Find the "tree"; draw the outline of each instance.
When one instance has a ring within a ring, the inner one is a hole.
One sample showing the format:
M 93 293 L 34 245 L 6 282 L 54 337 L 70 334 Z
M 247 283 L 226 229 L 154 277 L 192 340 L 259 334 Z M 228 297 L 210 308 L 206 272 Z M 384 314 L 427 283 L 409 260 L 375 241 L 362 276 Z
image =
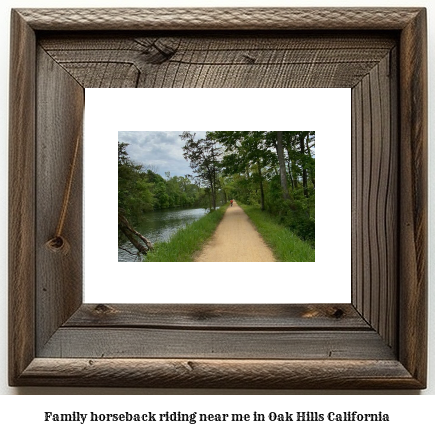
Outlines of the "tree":
M 140 253 L 145 254 L 153 247 L 151 242 L 144 236 L 134 229 L 129 220 L 144 211 L 152 209 L 152 195 L 142 169 L 142 166 L 134 164 L 130 159 L 126 150 L 128 144 L 118 142 L 118 229 L 133 245 Z
M 183 148 L 183 155 L 185 159 L 189 161 L 190 166 L 200 181 L 202 181 L 209 190 L 211 199 L 211 205 L 213 209 L 216 209 L 216 200 L 218 184 L 218 175 L 220 171 L 220 150 L 216 142 L 212 138 L 207 136 L 203 139 L 195 139 L 195 134 L 191 134 L 190 132 L 184 132 L 180 137 L 186 142 Z
M 307 155 L 309 163 L 308 166 L 309 176 L 314 188 L 315 188 L 315 159 L 313 158 L 313 154 L 312 149 L 314 149 L 315 145 L 315 133 L 310 131 L 308 135 L 307 133 L 307 140 L 306 145 Z
M 272 153 L 266 140 L 266 132 L 258 131 L 216 131 L 218 132 L 208 133 L 208 137 L 210 137 L 222 144 L 225 148 L 225 154 L 223 160 L 223 165 L 227 174 L 246 173 L 246 171 L 252 171 L 253 179 L 257 184 L 260 190 L 260 197 L 261 209 L 265 210 L 264 174 L 262 170 L 276 159 L 276 154 Z
M 118 207 L 120 212 L 128 219 L 136 218 L 143 213 L 153 209 L 153 197 L 150 184 L 147 180 L 146 176 L 141 165 L 136 164 L 132 162 L 126 150 L 128 144 L 124 143 L 118 143 Z
M 262 210 L 266 209 L 275 215 L 293 231 L 304 239 L 314 242 L 315 233 L 314 220 L 314 208 L 315 204 L 314 189 L 314 132 L 304 131 L 216 131 L 207 132 L 207 136 L 221 144 L 223 151 L 222 165 L 224 175 L 232 177 L 232 187 L 236 197 L 245 203 L 259 203 Z
M 287 178 L 285 164 L 283 145 L 283 131 L 277 131 L 277 136 L 276 147 L 279 164 L 280 179 L 283 197 L 284 200 L 289 200 L 289 196 L 287 182 Z
M 118 212 L 118 228 L 127 238 L 133 245 L 139 253 L 146 255 L 148 251 L 153 249 L 152 243 L 145 237 L 135 229 L 133 228 L 127 219 L 124 215 Z
M 308 134 L 308 132 L 300 132 L 299 134 L 300 146 L 301 157 L 301 161 L 304 162 L 305 152 L 305 140 Z M 308 197 L 308 190 L 307 175 L 307 171 L 306 166 L 304 163 L 302 166 L 302 172 L 303 190 L 305 197 Z

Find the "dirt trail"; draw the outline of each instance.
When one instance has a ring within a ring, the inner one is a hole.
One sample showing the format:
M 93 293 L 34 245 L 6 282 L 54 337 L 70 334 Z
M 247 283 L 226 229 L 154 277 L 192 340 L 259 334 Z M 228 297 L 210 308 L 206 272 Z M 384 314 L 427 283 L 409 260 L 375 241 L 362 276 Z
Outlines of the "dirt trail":
M 275 259 L 271 250 L 266 244 L 253 225 L 244 211 L 234 202 L 232 207 L 228 208 L 211 239 L 204 247 L 202 251 L 196 256 L 195 262 L 274 262 Z

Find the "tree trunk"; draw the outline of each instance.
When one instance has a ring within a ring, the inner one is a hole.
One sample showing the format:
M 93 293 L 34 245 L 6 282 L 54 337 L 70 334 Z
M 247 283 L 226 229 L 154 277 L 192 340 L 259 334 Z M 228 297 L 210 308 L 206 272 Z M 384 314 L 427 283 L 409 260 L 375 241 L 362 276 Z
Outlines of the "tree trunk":
M 315 188 L 315 171 L 316 170 L 312 169 L 310 171 L 310 179 L 312 183 L 314 188 Z M 307 154 L 311 159 L 312 157 L 309 144 L 309 134 L 307 137 Z
M 290 155 L 294 155 L 293 154 L 296 138 L 297 137 L 293 136 L 290 139 L 289 143 L 287 145 L 287 150 L 289 157 L 289 161 L 290 165 L 289 167 L 290 173 L 290 177 L 292 181 L 292 188 L 297 190 L 298 184 L 297 164 L 292 160 L 291 161 Z
M 121 214 L 118 214 L 118 227 L 138 251 L 143 254 L 146 255 L 148 251 L 153 249 L 153 245 L 148 239 L 138 232 L 131 226 L 126 217 Z M 141 241 L 136 238 L 137 236 Z
M 307 176 L 307 171 L 305 167 L 304 168 L 303 159 L 302 161 L 302 167 L 303 189 L 305 197 L 308 197 Z M 302 160 L 305 155 L 305 144 L 304 140 L 305 138 L 301 133 L 300 136 L 300 147 L 302 156 Z
M 215 211 L 216 209 L 216 198 L 217 194 L 216 183 L 216 171 L 214 168 L 213 177 L 213 205 Z
M 213 210 L 217 209 L 216 208 L 216 190 L 214 174 L 212 173 L 211 177 L 210 188 L 211 195 L 211 199 Z
M 210 209 L 211 210 L 213 209 L 213 205 L 212 194 L 211 187 L 208 192 L 209 203 Z
M 261 167 L 259 160 L 257 160 L 258 173 L 259 177 L 260 190 L 261 202 L 261 210 L 263 211 L 265 210 L 264 199 L 263 178 L 262 180 L 262 176 Z
M 213 144 L 211 148 L 212 160 L 212 165 L 211 182 L 212 186 L 211 187 L 212 196 L 213 204 L 213 209 L 216 210 L 216 205 L 217 185 L 216 173 L 217 175 L 216 162 L 216 158 L 214 145 Z
M 290 158 L 287 162 L 288 169 L 292 191 L 294 191 L 294 187 L 295 189 L 292 173 L 292 164 Z
M 289 198 L 286 173 L 283 146 L 283 132 L 278 130 L 277 135 L 277 145 L 276 147 L 279 164 L 280 181 L 282 190 L 282 195 L 284 200 L 288 200 Z

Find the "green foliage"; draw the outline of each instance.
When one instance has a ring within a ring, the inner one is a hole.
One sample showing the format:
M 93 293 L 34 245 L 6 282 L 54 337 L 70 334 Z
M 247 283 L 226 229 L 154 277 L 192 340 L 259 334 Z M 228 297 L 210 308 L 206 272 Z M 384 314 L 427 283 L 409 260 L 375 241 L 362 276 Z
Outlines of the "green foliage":
M 315 201 L 314 190 L 312 189 L 309 196 L 305 197 L 303 189 L 299 189 L 293 192 L 291 202 L 287 201 L 282 198 L 280 185 L 278 177 L 274 177 L 269 184 L 266 196 L 266 210 L 276 217 L 278 222 L 282 224 L 303 240 L 307 241 L 313 248 L 315 243 Z
M 130 159 L 126 151 L 127 144 L 123 143 L 118 143 L 118 209 L 127 219 L 134 218 L 145 212 L 149 211 L 153 209 L 153 197 L 149 187 L 151 187 L 147 180 L 145 175 L 142 170 L 142 166 L 134 164 Z
M 182 149 L 184 158 L 189 161 L 191 167 L 200 183 L 208 189 L 211 201 L 211 208 L 216 209 L 217 203 L 217 192 L 219 185 L 219 175 L 221 168 L 220 158 L 221 154 L 220 148 L 217 144 L 215 140 L 211 138 L 207 135 L 205 139 L 195 139 L 195 134 L 186 131 L 179 136 L 185 143 Z
M 131 161 L 127 151 L 128 144 L 118 142 L 118 198 L 119 208 L 129 220 L 151 210 L 180 207 L 201 206 L 212 208 L 233 198 L 248 205 L 258 206 L 275 217 L 277 222 L 281 224 L 314 247 L 315 243 L 315 133 L 311 131 L 207 131 L 205 139 L 196 139 L 193 133 L 185 132 L 180 136 L 185 143 L 183 153 L 195 174 L 195 178 L 188 175 L 183 177 L 171 176 L 170 172 L 166 172 L 164 178 L 151 170 L 147 170 Z
M 129 220 L 135 220 L 142 214 L 153 210 L 180 207 L 202 206 L 206 204 L 204 191 L 197 185 L 193 183 L 191 176 L 187 175 L 183 177 L 177 176 L 171 177 L 169 172 L 165 173 L 166 179 L 149 169 L 144 171 L 143 166 L 135 163 L 130 159 L 127 150 L 128 144 L 118 142 L 118 210 Z
M 254 205 L 259 204 L 264 209 L 277 216 L 279 220 L 301 238 L 314 246 L 315 238 L 315 157 L 314 153 L 315 139 L 315 132 L 303 131 L 282 131 L 282 141 L 278 143 L 278 135 L 276 131 L 218 131 L 206 133 L 224 146 L 223 166 L 224 173 L 232 178 L 232 195 L 243 203 Z M 281 150 L 281 158 L 277 157 L 279 145 Z
M 272 249 L 277 260 L 285 262 L 315 262 L 315 251 L 310 244 L 302 240 L 289 229 L 281 224 L 278 218 L 262 210 L 257 206 L 249 205 L 241 205 L 244 210 L 252 221 L 265 241 Z
M 312 247 L 314 247 L 315 237 L 315 219 L 311 217 L 307 217 L 306 213 L 300 210 L 296 212 L 289 213 L 284 221 L 285 225 L 293 232 L 299 236 L 303 240 L 309 242 Z
M 176 232 L 169 241 L 155 244 L 153 251 L 149 252 L 143 261 L 150 262 L 186 262 L 193 261 L 195 253 L 199 251 L 207 240 L 211 237 L 222 218 L 229 204 L 227 204 L 217 209 L 213 210 L 203 217 L 186 227 Z

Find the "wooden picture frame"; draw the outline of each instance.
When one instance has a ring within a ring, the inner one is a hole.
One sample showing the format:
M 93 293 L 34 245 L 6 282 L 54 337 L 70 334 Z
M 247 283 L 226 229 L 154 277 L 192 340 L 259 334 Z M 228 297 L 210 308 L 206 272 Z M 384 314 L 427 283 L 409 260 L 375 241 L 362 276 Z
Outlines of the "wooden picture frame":
M 427 349 L 427 85 L 426 9 L 420 8 L 350 8 L 266 9 L 25 9 L 12 10 L 10 90 L 9 379 L 11 386 L 76 386 L 293 389 L 417 389 L 426 387 Z M 81 149 L 85 87 L 130 87 L 350 87 L 352 93 L 352 303 L 344 305 L 150 305 L 82 305 L 82 170 Z

